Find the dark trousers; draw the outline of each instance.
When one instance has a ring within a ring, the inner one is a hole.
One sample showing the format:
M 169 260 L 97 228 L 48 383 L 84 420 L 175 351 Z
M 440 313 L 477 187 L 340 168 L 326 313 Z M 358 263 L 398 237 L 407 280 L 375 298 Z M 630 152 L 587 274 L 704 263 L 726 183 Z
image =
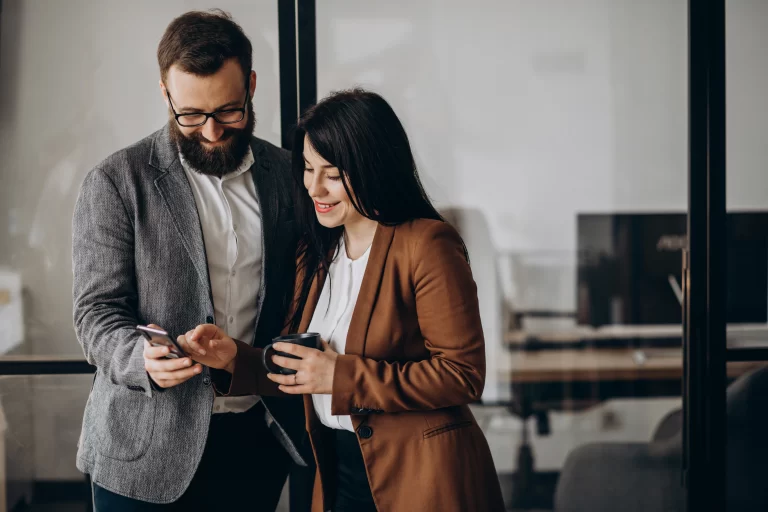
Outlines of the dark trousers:
M 336 496 L 332 512 L 376 512 L 376 508 L 374 503 L 369 484 L 362 454 L 356 434 L 345 430 L 334 430 L 336 450 Z
M 94 512 L 155 512 L 188 511 L 275 511 L 292 462 L 289 456 L 266 425 L 264 407 L 260 402 L 247 412 L 217 414 L 213 415 L 204 453 L 200 464 L 186 492 L 174 503 L 163 505 L 154 504 L 120 496 L 93 483 Z

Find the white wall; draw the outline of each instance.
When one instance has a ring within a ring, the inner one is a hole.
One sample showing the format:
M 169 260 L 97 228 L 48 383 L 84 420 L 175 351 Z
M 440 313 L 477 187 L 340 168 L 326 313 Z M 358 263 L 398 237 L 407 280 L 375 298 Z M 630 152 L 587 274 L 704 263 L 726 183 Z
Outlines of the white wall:
M 357 84 L 375 89 L 391 102 L 408 129 L 428 190 L 439 203 L 481 209 L 487 216 L 499 249 L 512 251 L 575 250 L 575 213 L 587 211 L 629 211 L 684 210 L 687 206 L 687 2 L 683 0 L 577 0 L 481 0 L 470 3 L 459 0 L 356 2 L 352 0 L 327 0 L 317 5 L 318 96 Z M 733 0 L 728 3 L 729 208 L 766 208 L 768 148 L 761 140 L 767 123 L 768 66 L 763 63 L 768 45 L 768 3 L 761 0 Z
M 390 2 L 373 5 L 347 0 L 326 1 L 318 7 L 318 61 L 320 94 L 356 83 L 373 87 L 393 103 L 409 130 L 431 193 L 438 201 L 484 210 L 500 249 L 521 251 L 549 249 L 574 250 L 576 211 L 648 208 L 684 208 L 686 203 L 686 3 L 682 1 L 635 2 L 630 0 L 530 1 L 484 0 L 470 4 L 460 1 Z
M 768 205 L 768 118 L 768 63 L 768 2 L 761 0 L 727 0 L 726 5 L 726 64 L 727 112 L 727 209 L 766 209 Z
M 159 91 L 156 49 L 165 27 L 173 18 L 189 10 L 211 8 L 210 2 L 183 0 L 162 1 L 4 0 L 0 33 L 0 184 L 0 264 L 21 273 L 25 294 L 26 353 L 82 355 L 72 326 L 71 225 L 72 213 L 79 187 L 86 173 L 103 158 L 159 129 L 168 116 Z M 19 413 L 9 419 L 15 457 L 27 456 L 27 461 L 8 461 L 25 467 L 34 459 L 35 478 L 42 480 L 79 478 L 74 465 L 75 445 L 90 384 L 90 378 L 48 377 L 33 380 L 33 421 Z M 258 75 L 254 106 L 257 116 L 256 136 L 280 144 L 279 74 L 276 1 L 222 0 L 215 5 L 229 11 L 250 37 L 254 48 L 253 65 Z

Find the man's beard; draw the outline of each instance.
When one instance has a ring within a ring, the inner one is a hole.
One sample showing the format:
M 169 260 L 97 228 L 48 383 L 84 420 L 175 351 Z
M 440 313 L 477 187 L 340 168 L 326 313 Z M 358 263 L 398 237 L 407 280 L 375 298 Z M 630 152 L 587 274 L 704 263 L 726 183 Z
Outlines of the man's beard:
M 219 140 L 224 144 L 210 148 L 203 147 L 203 141 L 207 141 L 200 132 L 195 132 L 189 136 L 183 134 L 172 114 L 170 118 L 170 133 L 184 159 L 196 172 L 221 178 L 223 176 L 238 169 L 242 162 L 248 150 L 255 125 L 255 117 L 252 103 L 249 99 L 247 107 L 247 123 L 244 128 L 238 129 L 223 125 L 224 132 Z

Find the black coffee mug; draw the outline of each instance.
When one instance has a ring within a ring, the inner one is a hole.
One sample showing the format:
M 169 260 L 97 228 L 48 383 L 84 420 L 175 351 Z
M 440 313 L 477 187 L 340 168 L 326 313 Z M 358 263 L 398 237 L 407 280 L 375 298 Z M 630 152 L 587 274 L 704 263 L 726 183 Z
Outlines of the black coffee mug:
M 294 370 L 278 366 L 271 362 L 270 350 L 275 354 L 294 359 L 302 359 L 296 356 L 275 350 L 272 345 L 277 342 L 289 343 L 299 345 L 310 348 L 321 350 L 321 335 L 318 333 L 305 333 L 301 334 L 290 334 L 273 338 L 271 343 L 264 348 L 262 354 L 262 359 L 263 365 L 269 373 L 277 373 L 285 375 L 291 375 L 297 372 Z

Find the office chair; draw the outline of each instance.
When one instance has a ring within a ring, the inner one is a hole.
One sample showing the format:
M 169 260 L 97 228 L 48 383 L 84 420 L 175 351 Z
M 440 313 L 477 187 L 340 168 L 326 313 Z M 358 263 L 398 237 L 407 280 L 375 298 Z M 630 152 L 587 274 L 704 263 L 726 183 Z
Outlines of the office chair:
M 681 484 L 682 446 L 682 412 L 678 410 L 667 415 L 659 424 L 650 443 L 593 443 L 578 448 L 569 454 L 560 475 L 555 496 L 555 511 L 561 512 L 685 512 L 685 492 Z M 768 366 L 753 371 L 739 378 L 728 387 L 726 408 L 727 418 L 727 505 L 730 512 L 755 512 L 768 510 L 768 487 L 764 483 L 768 467 Z

